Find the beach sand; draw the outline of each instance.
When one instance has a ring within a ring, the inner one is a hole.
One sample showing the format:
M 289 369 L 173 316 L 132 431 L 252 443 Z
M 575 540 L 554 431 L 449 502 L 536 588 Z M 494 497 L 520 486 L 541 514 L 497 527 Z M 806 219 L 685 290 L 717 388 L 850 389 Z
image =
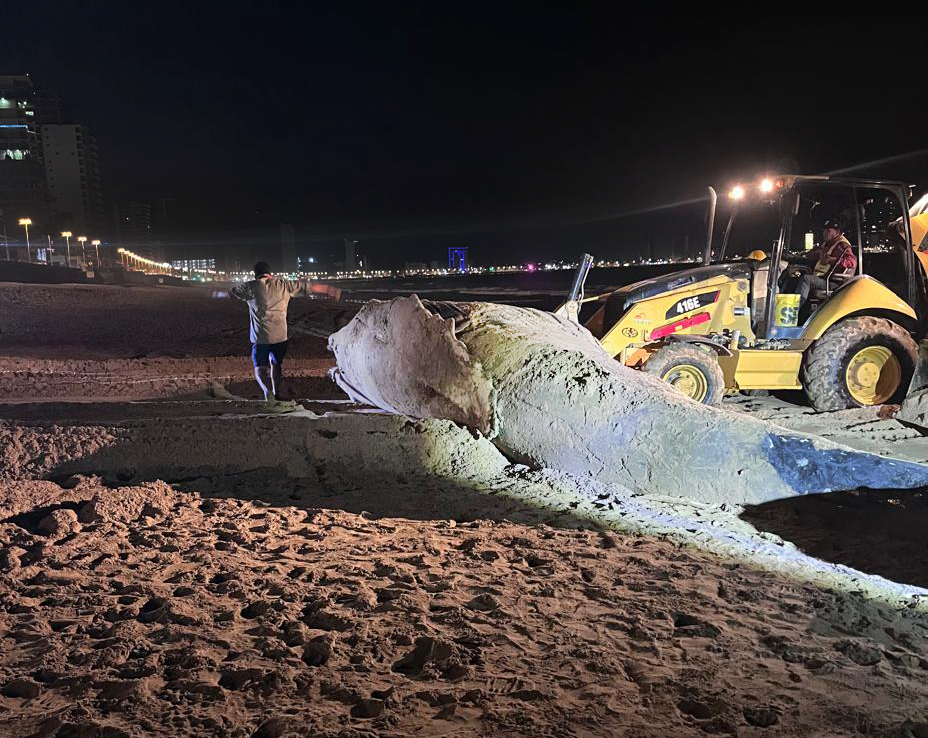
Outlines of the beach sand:
M 928 506 L 924 490 L 833 493 L 731 510 L 649 495 L 510 463 L 489 442 L 445 421 L 412 421 L 355 407 L 328 379 L 324 336 L 350 320 L 352 307 L 312 301 L 292 302 L 288 389 L 303 402 L 297 413 L 270 416 L 254 398 L 243 305 L 211 298 L 204 288 L 0 285 L 0 388 L 0 735 L 117 738 L 124 736 L 682 736 L 928 736 L 928 548 L 923 540 Z M 926 462 L 928 451 L 920 430 L 869 410 L 815 416 L 791 398 L 740 397 L 728 403 L 736 409 L 869 451 Z

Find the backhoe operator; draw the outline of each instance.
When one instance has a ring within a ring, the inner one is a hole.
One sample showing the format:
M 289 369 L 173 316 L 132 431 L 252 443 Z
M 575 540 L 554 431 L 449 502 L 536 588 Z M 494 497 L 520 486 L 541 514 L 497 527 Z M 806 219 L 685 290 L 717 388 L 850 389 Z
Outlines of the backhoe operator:
M 812 290 L 825 290 L 829 285 L 826 281 L 826 274 L 839 283 L 854 273 L 857 266 L 857 258 L 850 243 L 843 233 L 843 229 L 836 220 L 827 220 L 823 227 L 823 243 L 807 257 L 800 261 L 810 265 L 814 262 L 811 273 L 805 273 L 801 269 L 790 273 L 797 280 L 790 292 L 800 294 L 800 306 L 805 305 Z M 831 281 L 832 286 L 836 283 Z

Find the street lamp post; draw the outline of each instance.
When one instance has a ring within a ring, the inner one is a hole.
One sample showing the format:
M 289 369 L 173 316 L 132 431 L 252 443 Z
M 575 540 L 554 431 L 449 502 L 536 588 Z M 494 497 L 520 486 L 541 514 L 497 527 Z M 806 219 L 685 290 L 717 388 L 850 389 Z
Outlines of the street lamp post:
M 31 264 L 31 251 L 29 239 L 28 226 L 32 224 L 31 218 L 23 218 L 19 220 L 19 224 L 25 227 L 26 238 L 27 244 L 27 259 Z
M 100 262 L 99 250 L 100 240 L 93 240 L 91 244 L 95 247 L 96 253 L 96 268 L 100 268 L 102 266 Z
M 86 236 L 79 236 L 77 240 L 81 243 L 82 262 L 86 267 L 86 256 L 84 244 L 88 240 Z
M 67 251 L 67 265 L 69 268 L 71 267 L 70 254 L 69 240 L 73 232 L 67 231 L 61 233 L 62 237 L 66 237 Z

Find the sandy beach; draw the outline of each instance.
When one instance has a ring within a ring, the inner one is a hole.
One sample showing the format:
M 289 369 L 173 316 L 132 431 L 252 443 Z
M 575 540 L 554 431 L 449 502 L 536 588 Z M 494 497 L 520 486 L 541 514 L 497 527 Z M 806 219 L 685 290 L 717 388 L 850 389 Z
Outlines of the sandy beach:
M 928 737 L 928 552 L 924 540 L 928 500 L 924 490 L 866 490 L 805 496 L 736 510 L 646 494 L 509 462 L 490 442 L 446 421 L 416 421 L 355 406 L 330 382 L 325 336 L 348 322 L 355 307 L 309 300 L 292 302 L 286 389 L 302 406 L 286 416 L 269 414 L 255 398 L 243 305 L 194 287 L 130 287 L 2 284 L 0 293 L 0 660 L 0 735 L 111 738 L 126 736 L 684 736 L 688 735 Z M 876 454 L 928 463 L 924 432 L 874 409 L 815 415 L 793 397 L 737 397 L 726 407 Z

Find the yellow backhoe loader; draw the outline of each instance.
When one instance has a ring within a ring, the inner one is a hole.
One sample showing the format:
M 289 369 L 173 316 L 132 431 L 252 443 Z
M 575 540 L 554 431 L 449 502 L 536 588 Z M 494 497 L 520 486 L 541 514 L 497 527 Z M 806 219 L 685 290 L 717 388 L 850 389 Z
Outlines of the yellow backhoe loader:
M 710 187 L 706 245 L 702 265 L 640 282 L 584 299 L 583 286 L 593 258 L 585 254 L 568 299 L 556 312 L 580 320 L 619 362 L 661 377 L 698 402 L 718 403 L 725 393 L 746 390 L 804 390 L 815 410 L 827 411 L 901 401 L 906 394 L 918 360 L 917 340 L 925 334 L 927 309 L 926 278 L 928 271 L 928 196 L 910 205 L 911 187 L 898 182 L 794 175 L 766 178 L 755 187 L 734 186 L 728 196 L 728 223 L 717 239 L 715 225 L 719 202 L 715 190 Z M 814 249 L 819 224 L 841 218 L 856 261 L 854 272 L 840 277 L 830 272 L 821 274 L 825 289 L 814 289 L 800 308 L 796 284 Z

